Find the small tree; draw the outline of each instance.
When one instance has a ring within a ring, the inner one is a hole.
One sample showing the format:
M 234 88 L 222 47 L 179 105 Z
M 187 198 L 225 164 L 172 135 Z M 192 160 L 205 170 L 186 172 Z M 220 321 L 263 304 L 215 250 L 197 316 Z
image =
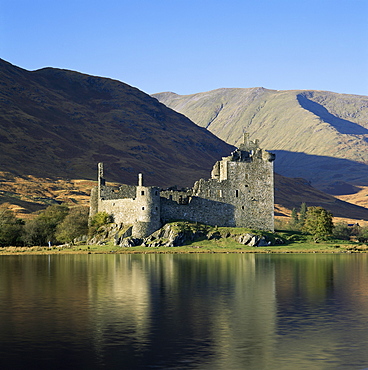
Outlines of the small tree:
M 291 218 L 288 224 L 288 228 L 291 230 L 299 230 L 299 218 L 298 213 L 295 207 L 292 209 Z
M 299 226 L 302 228 L 304 225 L 306 218 L 307 211 L 307 207 L 305 202 L 301 203 L 301 204 L 299 216 Z
M 106 225 L 112 222 L 112 216 L 105 212 L 99 212 L 94 215 L 94 217 L 90 220 L 89 233 L 90 236 L 94 235 L 101 226 Z
M 21 245 L 21 239 L 24 222 L 16 217 L 14 213 L 10 210 L 4 207 L 0 207 L 0 246 L 12 246 Z
M 368 242 L 368 227 L 360 227 L 357 234 L 357 238 L 359 242 L 366 243 Z
M 71 209 L 64 219 L 56 227 L 55 236 L 57 240 L 64 243 L 69 242 L 78 237 L 88 234 L 88 208 L 84 207 L 80 207 Z
M 351 231 L 346 223 L 340 222 L 334 226 L 333 233 L 332 233 L 334 238 L 344 240 L 348 240 L 350 239 Z
M 307 210 L 304 225 L 302 230 L 312 235 L 314 242 L 327 239 L 332 233 L 334 225 L 332 220 L 333 216 L 330 212 L 321 207 L 308 207 Z

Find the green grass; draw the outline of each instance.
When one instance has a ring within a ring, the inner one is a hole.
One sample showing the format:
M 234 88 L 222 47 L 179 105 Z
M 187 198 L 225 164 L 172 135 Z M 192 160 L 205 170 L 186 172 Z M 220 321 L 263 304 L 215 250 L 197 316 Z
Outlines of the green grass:
M 259 247 L 252 247 L 243 245 L 230 238 L 224 238 L 217 240 L 203 240 L 194 242 L 184 246 L 172 247 L 145 247 L 141 246 L 133 247 L 121 247 L 110 244 L 102 245 L 80 245 L 69 247 L 55 247 L 51 248 L 45 247 L 34 247 L 30 248 L 24 247 L 17 247 L 0 248 L 0 254 L 127 254 L 134 253 L 149 254 L 153 253 L 164 254 L 183 253 L 181 254 L 196 253 L 368 253 L 368 247 L 362 244 L 343 241 L 328 241 L 319 243 L 315 243 L 308 241 L 295 241 L 282 245 Z

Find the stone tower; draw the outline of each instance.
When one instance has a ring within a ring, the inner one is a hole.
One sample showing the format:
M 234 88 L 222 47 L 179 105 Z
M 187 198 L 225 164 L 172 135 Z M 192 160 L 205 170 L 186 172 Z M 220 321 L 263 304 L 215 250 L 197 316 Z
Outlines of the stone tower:
M 144 237 L 149 235 L 161 227 L 160 214 L 160 189 L 156 187 L 147 187 L 143 186 L 143 175 L 139 174 L 138 182 L 138 186 L 136 188 L 136 214 L 134 217 L 135 220 L 133 224 L 133 235 L 137 237 Z
M 274 231 L 274 184 L 273 163 L 275 155 L 265 150 L 259 148 L 258 140 L 252 141 L 249 140 L 248 134 L 245 134 L 243 143 L 230 156 L 222 158 L 221 161 L 216 162 L 211 173 L 211 179 L 206 182 L 199 182 L 194 186 L 196 196 L 233 206 L 233 219 L 229 219 L 226 226 L 246 227 L 250 228 Z

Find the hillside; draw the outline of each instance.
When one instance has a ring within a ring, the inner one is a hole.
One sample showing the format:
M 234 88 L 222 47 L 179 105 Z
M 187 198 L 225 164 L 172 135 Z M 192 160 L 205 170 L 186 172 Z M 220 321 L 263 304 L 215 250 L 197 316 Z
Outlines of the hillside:
M 343 195 L 368 184 L 368 96 L 338 94 L 324 91 L 280 91 L 261 88 L 251 88 L 249 89 L 222 89 L 190 95 L 182 96 L 172 93 L 161 93 L 152 95 L 171 108 L 185 115 L 202 127 L 207 129 L 230 144 L 238 145 L 244 131 L 249 132 L 252 139 L 259 139 L 262 146 L 276 153 L 275 171 L 285 176 L 306 178 L 314 186 L 335 195 Z
M 121 82 L 105 78 L 91 76 L 71 71 L 49 68 L 29 72 L 0 59 L 0 171 L 22 176 L 27 175 L 43 178 L 84 179 L 96 179 L 97 162 L 104 162 L 111 181 L 119 181 L 127 183 L 136 183 L 138 171 L 144 173 L 146 185 L 153 184 L 161 186 L 182 185 L 191 185 L 194 180 L 206 175 L 215 161 L 232 151 L 233 147 L 225 143 L 206 130 L 197 126 L 184 116 L 175 112 L 139 90 Z
M 360 204 L 352 204 L 346 201 L 340 200 L 333 196 L 312 187 L 305 179 L 299 178 L 288 178 L 275 173 L 275 216 L 290 216 L 291 212 L 289 211 L 295 208 L 299 210 L 301 203 L 305 202 L 309 206 L 320 206 L 332 212 L 333 216 L 339 219 L 349 219 L 350 224 L 354 220 L 358 220 L 362 224 L 361 220 L 368 221 L 368 208 L 364 207 L 368 203 Z
M 0 59 L 0 205 L 4 204 L 25 218 L 50 204 L 67 202 L 71 205 L 88 205 L 90 188 L 95 184 L 97 173 L 97 162 L 104 161 L 107 181 L 136 184 L 138 172 L 144 172 L 145 183 L 165 187 L 173 185 L 191 186 L 194 181 L 202 177 L 207 179 L 215 161 L 228 154 L 234 149 L 205 129 L 198 126 L 182 115 L 175 112 L 139 90 L 121 82 L 65 70 L 47 68 L 31 72 L 12 65 Z M 275 189 L 278 214 L 286 216 L 293 207 L 299 207 L 301 202 L 310 201 L 310 205 L 324 205 L 335 214 L 354 219 L 368 219 L 368 210 L 340 201 L 313 188 L 303 180 L 285 178 L 276 174 Z M 268 148 L 262 141 L 262 147 Z

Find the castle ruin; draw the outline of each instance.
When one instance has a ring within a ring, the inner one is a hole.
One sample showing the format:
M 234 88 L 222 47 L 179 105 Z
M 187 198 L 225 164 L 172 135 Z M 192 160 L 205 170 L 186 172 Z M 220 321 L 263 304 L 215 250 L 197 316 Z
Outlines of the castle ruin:
M 103 163 L 98 163 L 98 185 L 91 191 L 90 214 L 91 218 L 98 212 L 106 212 L 112 216 L 115 223 L 131 227 L 131 236 L 138 238 L 146 237 L 161 227 L 165 223 L 175 220 L 182 220 L 206 224 L 214 226 L 239 227 L 244 227 L 261 230 L 274 231 L 274 186 L 273 163 L 275 155 L 258 147 L 258 140 L 249 141 L 248 134 L 244 134 L 244 141 L 229 157 L 224 157 L 213 166 L 210 179 L 206 180 L 202 179 L 196 181 L 192 188 L 181 190 L 163 190 L 157 187 L 143 185 L 143 176 L 139 173 L 137 186 L 123 185 L 118 188 L 106 185 L 103 170 Z

